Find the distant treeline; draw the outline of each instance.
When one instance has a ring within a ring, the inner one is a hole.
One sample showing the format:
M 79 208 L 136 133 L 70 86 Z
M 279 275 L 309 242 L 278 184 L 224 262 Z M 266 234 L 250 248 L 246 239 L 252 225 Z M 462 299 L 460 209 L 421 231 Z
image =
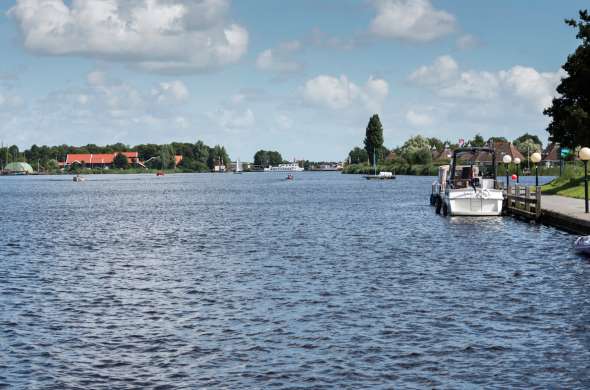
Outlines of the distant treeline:
M 138 152 L 140 161 L 147 161 L 146 166 L 157 169 L 173 167 L 174 155 L 180 155 L 184 156 L 177 168 L 186 171 L 199 172 L 210 171 L 215 165 L 220 163 L 226 165 L 230 163 L 230 159 L 225 148 L 220 145 L 210 147 L 200 140 L 195 143 L 189 143 L 173 142 L 169 144 L 143 144 L 132 147 L 121 143 L 102 146 L 91 144 L 83 146 L 60 145 L 56 146 L 33 145 L 28 149 L 22 151 L 15 145 L 0 148 L 0 164 L 4 166 L 9 163 L 18 161 L 27 162 L 36 169 L 51 171 L 58 169 L 58 162 L 65 161 L 67 154 L 82 154 L 89 153 L 93 154 L 116 153 L 131 151 Z

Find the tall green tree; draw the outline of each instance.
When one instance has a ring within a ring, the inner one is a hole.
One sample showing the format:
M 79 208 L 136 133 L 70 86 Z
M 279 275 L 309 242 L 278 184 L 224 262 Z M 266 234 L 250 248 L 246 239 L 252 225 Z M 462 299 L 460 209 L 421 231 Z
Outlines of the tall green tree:
M 570 26 L 578 30 L 576 38 L 582 41 L 573 54 L 569 55 L 566 62 L 562 67 L 568 74 L 562 79 L 557 89 L 560 96 L 553 99 L 551 107 L 544 110 L 544 114 L 552 118 L 547 130 L 550 135 L 550 140 L 567 147 L 586 146 L 590 145 L 590 87 L 590 30 L 590 15 L 587 10 L 580 10 L 579 15 L 579 20 L 572 19 L 564 21 Z
M 378 160 L 382 159 L 384 156 L 377 155 L 382 151 L 384 141 L 383 136 L 383 128 L 379 117 L 376 113 L 370 119 L 366 128 L 366 136 L 364 142 L 365 150 L 366 150 L 371 164 L 375 163 L 373 162 L 373 155 Z

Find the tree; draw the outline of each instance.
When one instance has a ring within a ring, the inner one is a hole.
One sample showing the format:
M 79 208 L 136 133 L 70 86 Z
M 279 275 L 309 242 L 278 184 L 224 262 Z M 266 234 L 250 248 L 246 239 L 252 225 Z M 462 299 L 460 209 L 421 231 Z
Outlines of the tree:
M 368 154 L 366 150 L 359 147 L 354 147 L 349 153 L 348 157 L 351 164 L 361 164 L 367 162 L 368 158 Z
M 129 161 L 127 157 L 123 154 L 121 153 L 117 153 L 114 158 L 113 160 L 113 164 L 115 168 L 122 169 L 127 169 L 129 166 Z
M 199 139 L 193 146 L 193 158 L 201 163 L 206 165 L 209 158 L 209 156 L 210 148 L 205 144 L 201 141 Z
M 378 115 L 376 114 L 370 118 L 366 130 L 366 136 L 364 142 L 365 150 L 366 150 L 371 164 L 374 164 L 373 158 L 374 154 L 378 160 L 383 158 L 384 156 L 376 155 L 380 152 L 384 142 L 383 135 L 383 128 Z
M 279 152 L 277 151 L 269 151 L 268 154 L 270 165 L 276 165 L 280 164 L 284 162 L 283 158 Z
M 215 165 L 220 163 L 223 165 L 228 166 L 230 162 L 230 159 L 224 147 L 219 145 L 217 145 L 212 148 L 210 148 L 209 153 L 208 161 L 207 165 L 208 165 L 210 169 L 214 169 Z
M 254 164 L 259 166 L 266 167 L 273 165 L 277 165 L 283 163 L 283 159 L 281 155 L 278 151 L 272 151 L 260 150 L 255 153 L 254 158 Z
M 254 164 L 262 167 L 266 167 L 270 165 L 269 161 L 268 152 L 264 150 L 260 150 L 255 153 L 254 158 Z
M 521 136 L 515 139 L 513 143 L 516 148 L 525 156 L 535 152 L 542 152 L 542 143 L 538 136 L 526 133 Z
M 175 158 L 175 151 L 172 145 L 166 144 L 168 145 L 162 145 L 160 149 L 160 169 L 173 169 L 176 163 Z
M 542 142 L 538 136 L 527 133 L 525 133 L 513 141 L 514 145 L 524 142 L 528 140 L 532 140 L 534 143 L 542 146 Z
M 590 88 L 587 87 L 590 83 L 590 16 L 587 10 L 580 10 L 579 15 L 580 21 L 572 19 L 564 21 L 570 26 L 579 29 L 576 38 L 582 41 L 574 53 L 569 55 L 566 62 L 562 67 L 567 74 L 561 81 L 557 88 L 560 97 L 554 98 L 550 107 L 544 110 L 544 114 L 552 118 L 547 130 L 550 135 L 550 140 L 571 148 L 590 145 Z
M 45 166 L 48 171 L 55 171 L 59 169 L 59 165 L 58 161 L 54 159 L 51 159 L 46 162 Z
M 430 137 L 432 138 L 427 138 L 428 142 L 429 143 L 431 147 L 433 147 L 437 150 L 443 150 L 445 145 L 443 141 L 435 137 Z
M 487 143 L 492 145 L 496 143 L 497 142 L 502 142 L 506 143 L 509 141 L 504 137 L 490 137 L 487 142 Z
M 8 148 L 8 162 L 12 161 L 13 162 L 19 161 L 19 157 L 20 153 L 18 146 L 14 145 L 13 145 Z
M 475 135 L 473 139 L 468 141 L 469 146 L 474 147 L 481 147 L 485 146 L 485 140 L 479 133 Z
M 432 161 L 431 145 L 428 139 L 420 135 L 409 138 L 399 150 L 400 155 L 407 161 L 412 164 L 430 164 Z M 427 154 L 430 157 L 426 157 Z
M 426 165 L 430 165 L 432 162 L 432 154 L 430 149 L 423 148 L 418 150 L 413 154 L 411 163 L 416 164 Z

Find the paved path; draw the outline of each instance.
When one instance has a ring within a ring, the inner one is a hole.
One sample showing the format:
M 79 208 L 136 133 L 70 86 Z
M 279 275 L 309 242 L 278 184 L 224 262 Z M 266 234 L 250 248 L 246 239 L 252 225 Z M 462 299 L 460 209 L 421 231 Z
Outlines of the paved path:
M 585 214 L 585 202 L 581 199 L 577 199 L 555 195 L 542 195 L 541 204 L 543 218 L 552 221 L 554 224 L 573 231 L 586 234 L 590 233 L 590 214 Z

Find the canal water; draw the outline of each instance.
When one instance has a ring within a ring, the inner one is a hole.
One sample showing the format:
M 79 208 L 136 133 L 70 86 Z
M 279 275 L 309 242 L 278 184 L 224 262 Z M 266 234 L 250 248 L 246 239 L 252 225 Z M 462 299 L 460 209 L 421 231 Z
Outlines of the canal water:
M 590 388 L 590 262 L 571 251 L 574 236 L 554 229 L 506 218 L 444 218 L 436 215 L 427 202 L 432 178 L 400 176 L 396 181 L 377 182 L 335 173 L 301 173 L 292 181 L 284 181 L 284 174 L 129 176 L 90 176 L 85 183 L 73 183 L 70 177 L 0 177 L 0 388 L 147 388 L 170 389 L 217 388 L 318 388 Z

